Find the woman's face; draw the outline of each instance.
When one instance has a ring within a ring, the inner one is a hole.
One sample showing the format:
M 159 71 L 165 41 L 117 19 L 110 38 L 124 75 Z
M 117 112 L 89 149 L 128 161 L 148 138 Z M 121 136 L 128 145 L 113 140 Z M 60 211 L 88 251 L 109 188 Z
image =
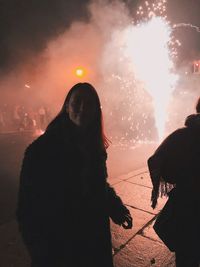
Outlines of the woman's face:
M 82 128 L 86 128 L 94 119 L 97 111 L 97 106 L 94 95 L 93 96 L 90 92 L 84 91 L 84 88 L 83 90 L 79 90 L 73 93 L 72 94 L 70 98 L 67 110 L 70 120 L 77 126 Z

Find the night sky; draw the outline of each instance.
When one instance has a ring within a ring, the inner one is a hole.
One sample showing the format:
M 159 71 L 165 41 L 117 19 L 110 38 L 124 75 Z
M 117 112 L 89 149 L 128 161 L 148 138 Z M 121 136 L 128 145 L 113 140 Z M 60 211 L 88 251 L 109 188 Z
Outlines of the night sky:
M 90 15 L 86 5 L 91 1 L 87 0 L 75 0 L 71 1 L 65 0 L 0 0 L 0 71 L 5 72 L 13 69 L 19 62 L 23 62 L 28 57 L 33 56 L 44 49 L 49 40 L 53 39 L 58 35 L 66 30 L 74 20 L 89 22 Z M 200 0 L 168 0 L 167 8 L 168 10 L 168 17 L 172 23 L 190 23 L 200 27 L 200 18 L 199 14 L 200 8 Z M 189 27 L 177 29 L 174 34 L 184 44 L 180 50 L 179 58 L 180 62 L 188 60 L 192 60 L 200 55 L 200 33 L 198 33 Z M 124 2 L 132 9 L 133 14 L 139 4 L 144 1 L 125 0 Z
M 58 34 L 63 32 L 75 20 L 83 20 L 87 21 L 90 18 L 87 10 L 87 3 L 90 1 L 84 0 L 75 0 L 71 1 L 63 0 L 0 0 L 0 64 L 1 70 L 14 67 L 17 64 L 19 59 L 23 60 L 32 53 L 33 54 L 39 52 L 44 49 L 48 41 L 57 36 Z

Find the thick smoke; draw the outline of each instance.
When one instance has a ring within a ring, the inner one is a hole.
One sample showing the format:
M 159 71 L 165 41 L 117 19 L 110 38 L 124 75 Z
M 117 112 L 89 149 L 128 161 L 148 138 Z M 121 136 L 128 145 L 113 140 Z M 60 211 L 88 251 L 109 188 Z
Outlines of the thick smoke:
M 135 80 L 134 72 L 122 52 L 121 32 L 127 27 L 133 24 L 133 9 L 128 8 L 124 2 L 116 1 L 95 1 L 86 5 L 87 1 L 75 1 L 74 5 L 69 1 L 60 0 L 54 3 L 48 2 L 48 16 L 45 12 L 47 1 L 42 2 L 42 6 L 38 7 L 34 0 L 31 5 L 24 3 L 23 9 L 17 0 L 12 7 L 7 4 L 3 5 L 6 12 L 14 19 L 9 20 L 9 32 L 3 32 L 4 40 L 3 46 L 8 51 L 1 57 L 5 59 L 1 64 L 2 72 L 0 85 L 1 95 L 1 104 L 33 106 L 37 108 L 41 104 L 46 106 L 51 110 L 52 116 L 56 114 L 61 106 L 67 92 L 73 84 L 82 81 L 89 81 L 96 87 L 101 98 L 107 131 L 111 140 L 120 143 L 132 145 L 137 141 L 153 141 L 157 139 L 152 102 L 152 97 L 148 94 L 140 83 Z M 172 97 L 168 129 L 172 130 L 182 125 L 186 110 L 184 106 L 187 98 L 188 112 L 193 112 L 196 99 L 198 94 L 196 87 L 196 78 L 190 79 L 185 77 L 185 72 L 181 69 L 179 74 L 181 78 Z M 74 69 L 81 66 L 87 70 L 86 76 L 82 78 L 75 77 Z M 10 72 L 6 74 L 5 70 Z
M 86 7 L 84 2 L 85 13 L 90 15 L 90 21 L 81 21 L 76 20 L 69 25 L 69 19 L 66 17 L 66 27 L 62 22 L 62 30 L 55 26 L 49 17 L 49 29 L 53 25 L 56 30 L 56 37 L 50 34 L 45 33 L 45 27 L 40 18 L 40 13 L 38 16 L 37 21 L 39 32 L 35 31 L 36 36 L 32 37 L 33 44 L 39 44 L 32 49 L 27 43 L 23 44 L 30 53 L 25 55 L 25 52 L 20 59 L 19 52 L 16 55 L 18 64 L 12 60 L 12 64 L 7 60 L 10 70 L 8 74 L 1 75 L 0 90 L 1 88 L 1 102 L 15 103 L 16 101 L 29 102 L 33 103 L 38 101 L 42 101 L 53 106 L 62 101 L 68 89 L 75 83 L 84 80 L 97 84 L 102 78 L 101 63 L 105 46 L 111 37 L 112 31 L 121 24 L 123 19 L 128 21 L 128 11 L 123 3 L 113 2 L 113 3 L 104 2 L 93 3 Z M 76 77 L 74 73 L 74 69 L 79 66 L 83 66 L 87 71 L 88 75 L 81 80 Z M 17 51 L 19 44 L 15 39 L 12 51 Z M 79 7 L 78 3 L 75 4 L 76 8 Z M 12 52 L 9 56 L 13 59 Z M 82 3 L 80 0 L 80 10 Z M 43 34 L 43 39 L 39 38 Z M 24 86 L 27 84 L 29 87 Z
M 88 0 L 78 0 L 70 1 L 60 0 L 54 1 L 45 0 L 41 1 L 27 0 L 11 0 L 13 1 L 2 0 L 0 7 L 1 26 L 0 31 L 1 38 L 0 47 L 0 56 L 1 60 L 0 65 L 0 70 L 3 72 L 9 71 L 13 69 L 22 62 L 26 61 L 29 58 L 36 55 L 44 49 L 49 41 L 57 36 L 68 28 L 74 20 L 87 21 L 89 18 L 89 13 L 87 7 Z

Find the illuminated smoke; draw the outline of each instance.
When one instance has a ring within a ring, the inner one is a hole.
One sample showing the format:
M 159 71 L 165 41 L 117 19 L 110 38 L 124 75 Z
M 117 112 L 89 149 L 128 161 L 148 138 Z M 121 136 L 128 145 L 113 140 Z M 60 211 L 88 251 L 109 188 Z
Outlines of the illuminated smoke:
M 170 96 L 175 86 L 177 78 L 173 73 L 173 64 L 170 53 L 169 44 L 171 37 L 171 28 L 165 19 L 161 17 L 154 17 L 147 22 L 142 23 L 136 27 L 131 27 L 126 30 L 125 35 L 126 44 L 127 44 L 126 50 L 133 64 L 133 69 L 138 79 L 143 82 L 146 90 L 151 94 L 154 103 L 156 124 L 159 134 L 159 139 L 163 138 L 167 116 L 167 107 L 169 103 Z
M 169 103 L 170 97 L 175 87 L 178 77 L 174 74 L 173 57 L 175 53 L 173 49 L 170 49 L 170 44 L 174 49 L 171 33 L 172 35 L 172 28 L 163 13 L 166 11 L 164 4 L 166 1 L 162 0 L 150 5 L 147 0 L 145 3 L 145 7 L 139 6 L 137 13 L 141 17 L 140 21 L 138 17 L 136 24 L 130 23 L 121 29 L 118 29 L 113 32 L 111 41 L 107 46 L 107 50 L 104 59 L 104 67 L 107 66 L 106 72 L 112 74 L 112 79 L 118 79 L 118 84 L 122 84 L 123 94 L 128 95 L 129 101 L 132 99 L 132 109 L 135 113 L 136 101 L 144 108 L 144 102 L 148 106 L 148 101 L 147 97 L 143 91 L 144 88 L 152 98 L 154 109 L 155 119 L 159 140 L 164 136 L 165 126 L 167 118 L 167 110 Z M 112 62 L 112 51 L 115 55 L 114 61 L 116 57 L 120 58 L 116 61 L 117 67 L 113 68 L 112 64 L 113 62 L 108 65 L 108 56 Z M 121 96 L 122 102 L 126 101 L 125 107 L 129 104 L 128 100 Z M 144 119 L 148 117 L 142 109 L 141 110 L 144 114 Z M 137 92 L 133 92 L 134 88 L 138 88 Z M 140 120 L 139 127 L 141 128 L 142 123 Z
M 149 1 L 145 1 L 144 9 L 141 5 L 136 13 L 139 15 L 138 22 L 138 27 L 128 30 L 127 35 L 127 50 L 133 61 L 134 68 L 137 78 L 144 82 L 145 89 L 150 93 L 153 98 L 156 124 L 158 130 L 159 138 L 160 140 L 164 135 L 165 125 L 167 118 L 167 109 L 172 91 L 174 90 L 177 79 L 177 75 L 173 74 L 174 68 L 172 59 L 176 52 L 175 48 L 173 45 L 172 28 L 167 20 L 166 11 L 166 0 L 162 0 L 158 1 L 154 1 L 150 6 Z M 180 43 L 176 39 L 175 43 L 180 46 Z M 172 48 L 170 51 L 170 44 Z M 146 17 L 144 18 L 144 13 Z M 140 18 L 142 18 L 140 23 Z
M 163 135 L 167 114 L 166 110 L 177 78 L 173 66 L 173 59 L 176 54 L 175 46 L 180 45 L 178 40 L 172 40 L 173 29 L 167 21 L 165 1 L 144 1 L 144 5 L 139 7 L 134 22 L 131 15 L 132 11 L 128 10 L 124 3 L 117 1 L 95 1 L 88 7 L 91 15 L 89 23 L 81 22 L 74 22 L 71 27 L 67 27 L 65 32 L 48 42 L 45 51 L 35 58 L 34 64 L 30 61 L 14 71 L 11 75 L 1 80 L 0 87 L 6 96 L 12 92 L 8 100 L 14 104 L 22 101 L 29 105 L 38 105 L 42 102 L 51 109 L 53 116 L 57 113 L 69 88 L 75 83 L 81 81 L 91 82 L 96 87 L 101 98 L 108 137 L 120 145 L 126 145 L 130 146 L 136 143 L 153 141 L 157 139 L 154 115 L 156 119 L 156 125 L 159 131 L 159 138 Z M 178 111 L 177 122 L 182 125 L 182 117 L 186 114 L 185 101 L 187 101 L 187 107 L 193 108 L 197 93 L 191 90 L 197 84 L 195 80 L 189 79 L 188 84 L 181 84 L 180 91 L 190 91 L 189 95 L 178 94 L 174 110 L 174 114 Z M 77 67 L 86 71 L 83 77 L 76 74 Z M 172 130 L 178 125 L 172 120 Z M 3 95 L 0 101 L 4 101 Z

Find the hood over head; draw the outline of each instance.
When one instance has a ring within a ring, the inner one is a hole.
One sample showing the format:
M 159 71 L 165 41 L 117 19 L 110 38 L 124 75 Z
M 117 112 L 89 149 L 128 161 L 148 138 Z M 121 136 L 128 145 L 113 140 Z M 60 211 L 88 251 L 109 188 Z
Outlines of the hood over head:
M 191 128 L 198 129 L 200 132 L 200 114 L 198 113 L 196 114 L 192 114 L 187 117 L 185 121 L 185 126 L 189 128 Z

